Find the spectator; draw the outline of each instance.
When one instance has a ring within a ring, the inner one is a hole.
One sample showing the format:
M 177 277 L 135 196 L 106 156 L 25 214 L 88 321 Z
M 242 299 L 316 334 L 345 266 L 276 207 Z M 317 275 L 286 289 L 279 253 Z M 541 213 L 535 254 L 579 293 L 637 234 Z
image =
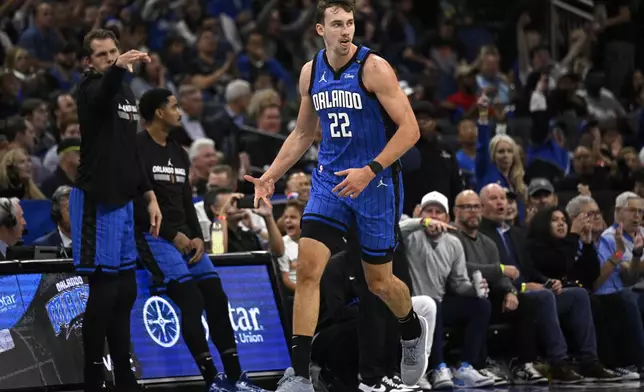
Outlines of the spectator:
M 22 33 L 18 45 L 28 50 L 31 56 L 39 61 L 40 64 L 49 66 L 53 63 L 55 55 L 61 49 L 62 45 L 59 36 L 55 30 L 53 24 L 53 17 L 52 6 L 46 2 L 42 2 L 35 7 L 34 16 L 34 25 Z
M 24 150 L 19 148 L 15 148 L 6 152 L 0 161 L 0 195 L 5 195 L 18 198 L 22 200 L 30 200 L 45 199 L 45 197 L 33 181 L 32 166 L 29 155 Z
M 226 105 L 213 117 L 213 132 L 208 136 L 214 140 L 220 151 L 222 151 L 228 164 L 235 168 L 239 168 L 238 156 L 240 147 L 241 129 L 245 126 L 247 121 L 245 116 L 251 97 L 251 87 L 249 83 L 243 80 L 238 80 L 233 81 L 226 86 L 225 95 Z
M 56 225 L 56 229 L 48 234 L 34 241 L 34 246 L 52 246 L 66 248 L 71 248 L 71 224 L 69 212 L 69 198 L 71 191 L 71 187 L 67 186 L 60 186 L 54 193 L 52 197 L 51 207 L 51 211 L 50 215 L 52 220 Z
M 9 199 L 5 198 L 0 198 L 0 222 L 3 222 L 0 225 L 0 258 L 7 260 L 9 259 L 8 255 L 11 251 L 10 247 L 15 245 L 22 237 L 26 222 L 24 218 L 23 211 L 18 199 L 13 198 Z
M 281 108 L 282 104 L 282 100 L 278 92 L 273 89 L 269 88 L 264 89 L 256 90 L 253 94 L 249 103 L 247 111 L 248 116 L 256 121 L 259 115 L 262 108 L 266 106 L 275 105 Z
M 457 194 L 463 190 L 463 184 L 455 154 L 440 140 L 436 123 L 433 119 L 434 107 L 428 102 L 421 101 L 411 104 L 419 124 L 421 137 L 413 148 L 408 151 L 402 158 L 402 166 L 404 191 L 403 212 L 411 215 L 418 201 L 427 193 L 434 190 L 447 196 L 450 201 L 449 205 L 453 205 L 453 201 Z
M 260 251 L 262 247 L 258 236 L 254 232 L 244 230 L 240 227 L 240 223 L 248 214 L 248 212 L 237 208 L 237 201 L 243 197 L 243 194 L 232 193 L 231 190 L 223 188 L 215 188 L 207 192 L 204 198 L 204 209 L 211 223 L 218 219 L 225 233 L 224 238 L 224 248 L 226 253 Z M 282 238 L 272 214 L 272 207 L 263 205 L 254 211 L 264 218 L 269 236 L 268 244 L 271 254 L 277 257 L 281 257 L 284 253 L 284 245 Z
M 311 183 L 311 179 L 309 175 L 303 172 L 298 171 L 291 174 L 290 175 L 287 180 L 285 190 L 284 192 L 288 199 L 296 199 L 300 202 L 306 204 L 308 201 L 310 195 Z
M 80 148 L 81 140 L 77 138 L 69 138 L 61 141 L 57 148 L 59 159 L 59 163 L 57 169 L 48 177 L 43 182 L 41 188 L 43 193 L 46 197 L 50 198 L 59 187 L 64 186 L 72 186 L 76 179 L 78 167 L 80 163 Z
M 490 286 L 490 302 L 492 306 L 491 322 L 495 324 L 512 322 L 515 346 L 516 359 L 512 361 L 510 368 L 510 376 L 513 384 L 528 384 L 532 385 L 547 383 L 547 379 L 535 369 L 533 363 L 537 357 L 537 341 L 536 326 L 532 317 L 542 317 L 548 309 L 543 307 L 542 303 L 517 291 L 512 280 L 520 276 L 519 270 L 513 266 L 501 264 L 498 251 L 493 241 L 478 231 L 481 220 L 482 205 L 479 197 L 474 191 L 466 190 L 457 196 L 455 204 L 456 225 L 459 229 L 457 236 L 463 245 L 468 272 L 480 271 Z M 507 382 L 502 375 L 493 373 L 487 374 L 483 373 L 487 376 L 492 376 L 495 380 L 495 385 L 501 385 Z
M 630 8 L 630 2 L 626 0 L 613 0 L 609 1 L 603 0 L 597 2 L 595 5 L 599 14 L 593 27 L 595 31 L 599 32 L 601 37 L 605 43 L 604 54 L 608 85 L 608 89 L 616 95 L 620 94 L 624 85 L 627 81 L 628 75 L 632 74 L 635 68 L 635 47 L 633 43 L 633 39 L 636 35 Z
M 558 199 L 553 186 L 547 179 L 537 178 L 531 181 L 528 187 L 529 207 L 536 209 L 538 211 L 550 207 L 558 206 Z
M 19 100 L 20 89 L 21 87 L 19 79 L 10 72 L 5 71 L 0 74 L 0 118 L 5 118 L 19 114 L 20 107 Z
M 480 68 L 476 78 L 478 89 L 481 91 L 496 103 L 503 105 L 509 104 L 510 100 L 510 89 L 508 84 L 501 75 L 500 70 L 500 56 L 497 48 L 493 47 L 485 47 L 481 49 L 480 58 Z
M 433 389 L 453 388 L 455 384 L 466 388 L 492 386 L 495 382 L 493 378 L 482 375 L 473 366 L 478 366 L 490 315 L 490 303 L 484 298 L 477 297 L 477 292 L 467 273 L 465 255 L 460 241 L 454 236 L 427 226 L 432 219 L 447 223 L 449 219 L 449 210 L 447 197 L 438 192 L 431 192 L 424 196 L 420 204 L 422 218 L 410 219 L 401 222 L 400 227 L 409 263 L 414 295 L 428 295 L 436 301 L 437 307 L 436 324 L 433 343 L 428 368 L 431 372 L 431 385 Z M 444 327 L 456 327 L 464 329 L 464 338 L 460 360 L 460 365 L 453 373 L 445 364 L 443 352 Z M 448 291 L 453 295 L 446 295 Z
M 29 52 L 23 48 L 19 47 L 15 47 L 10 51 L 9 51 L 4 63 L 4 71 L 12 73 L 21 82 L 26 81 L 33 77 L 33 68 L 29 56 Z
M 78 71 L 77 52 L 76 45 L 71 43 L 67 43 L 55 54 L 53 67 L 50 68 L 46 74 L 45 74 L 49 91 L 57 91 L 69 93 L 72 89 L 80 80 L 82 74 Z
M 4 135 L 6 136 L 6 140 L 28 153 L 32 171 L 33 179 L 36 183 L 40 180 L 43 174 L 42 171 L 42 164 L 39 158 L 33 155 L 35 147 L 36 136 L 32 124 L 21 117 L 18 116 L 7 119 L 4 129 Z
M 224 165 L 216 165 L 210 172 L 208 179 L 207 189 L 210 190 L 218 188 L 230 189 L 234 192 L 238 192 L 238 188 L 240 184 L 235 175 L 234 171 L 230 166 Z M 243 219 L 240 223 L 243 230 L 252 232 L 258 235 L 263 245 L 268 239 L 268 233 L 264 219 L 259 215 L 250 210 L 245 210 L 250 214 L 250 219 Z M 210 241 L 210 234 L 211 222 L 206 213 L 204 207 L 204 200 L 195 203 L 195 208 L 197 212 L 197 216 L 201 226 L 205 241 Z
M 182 84 L 179 89 L 179 103 L 181 107 L 182 114 L 181 121 L 181 128 L 176 128 L 171 131 L 170 137 L 176 141 L 181 145 L 188 148 L 195 140 L 207 137 L 210 132 L 207 132 L 203 122 L 204 102 L 202 93 L 198 88 L 193 85 L 187 84 Z
M 636 364 L 637 369 L 642 366 L 642 349 L 631 350 L 631 348 L 644 346 L 644 329 L 638 303 L 638 295 L 630 290 L 621 290 L 615 287 L 613 291 L 591 296 L 591 303 L 593 310 L 593 315 L 598 337 L 597 342 L 599 355 L 603 362 L 607 365 L 624 380 L 639 380 L 639 374 L 629 370 L 626 365 Z M 588 270 L 594 271 L 595 279 L 583 285 L 592 292 L 596 286 L 601 275 L 605 275 L 613 266 L 602 259 L 606 251 L 602 247 L 603 242 L 600 237 L 605 225 L 601 217 L 601 212 L 593 199 L 588 196 L 577 196 L 568 203 L 566 210 L 571 220 L 588 219 L 591 234 L 586 234 L 590 239 L 592 246 L 592 253 L 583 246 L 581 256 L 577 251 L 578 257 L 574 264 L 581 273 L 585 272 L 578 264 L 586 253 L 590 255 L 585 258 L 598 259 L 587 265 Z M 595 247 L 599 247 L 602 253 L 596 254 Z
M 250 158 L 252 165 L 260 168 L 264 168 L 270 165 L 277 155 L 284 141 L 283 138 L 271 138 L 270 136 L 256 135 L 246 135 L 244 138 L 244 150 Z M 279 135 L 282 128 L 282 120 L 279 106 L 272 104 L 266 104 L 261 107 L 258 114 L 256 127 L 261 131 L 265 132 L 271 135 Z
M 47 150 L 55 144 L 56 140 L 54 136 L 49 133 L 47 129 L 48 121 L 48 115 L 47 104 L 43 101 L 39 99 L 27 99 L 22 103 L 21 114 L 30 124 L 35 134 L 34 156 L 43 157 Z
M 264 45 L 264 40 L 263 35 L 259 32 L 251 32 L 246 39 L 245 54 L 241 55 L 237 61 L 237 67 L 242 77 L 253 85 L 260 73 L 268 73 L 276 84 L 279 90 L 284 91 L 288 88 L 291 88 L 291 78 L 282 65 L 274 58 L 269 57 L 266 52 Z
M 553 279 L 550 283 L 549 278 L 535 268 L 534 259 L 539 257 L 528 250 L 525 235 L 519 228 L 507 226 L 504 222 L 507 203 L 505 192 L 498 184 L 489 184 L 481 192 L 481 199 L 483 206 L 483 219 L 479 230 L 494 241 L 498 250 L 502 264 L 516 267 L 521 275 L 514 282 L 519 291 L 546 303 L 551 317 L 537 318 L 539 330 L 543 332 L 541 338 L 545 342 L 547 358 L 550 365 L 550 375 L 553 383 L 571 384 L 580 383 L 586 377 L 591 380 L 602 379 L 620 379 L 615 374 L 607 372 L 597 360 L 595 328 L 594 330 L 588 294 L 581 288 L 564 288 L 560 280 Z M 572 370 L 566 362 L 568 357 L 568 348 L 558 318 L 564 318 L 570 327 L 570 338 L 574 340 L 581 366 L 578 373 Z
M 286 234 L 282 238 L 284 245 L 284 254 L 278 260 L 279 269 L 281 274 L 281 281 L 288 290 L 289 295 L 294 295 L 296 286 L 297 268 L 298 243 L 300 235 L 300 221 L 304 211 L 304 205 L 296 200 L 289 200 L 283 213 L 279 220 L 283 221 Z
M 231 54 L 223 61 L 217 58 L 218 39 L 212 31 L 208 30 L 202 30 L 198 35 L 196 48 L 197 50 L 197 56 L 188 67 L 187 72 L 190 77 L 190 83 L 194 85 L 201 90 L 210 98 L 214 97 L 218 95 L 223 83 L 227 83 L 232 79 L 230 75 L 234 62 L 234 56 Z
M 70 117 L 65 118 L 59 125 L 60 133 L 60 140 L 61 142 L 67 139 L 80 139 L 81 135 L 77 116 Z M 56 144 L 47 151 L 43 160 L 43 168 L 45 173 L 50 174 L 54 172 L 58 166 L 60 159 L 58 152 L 58 144 Z
M 150 56 L 151 61 L 149 63 L 141 64 L 139 69 L 138 76 L 133 79 L 131 83 L 131 87 L 134 95 L 137 100 L 147 91 L 154 88 L 163 88 L 167 89 L 173 93 L 173 95 L 177 95 L 177 90 L 172 80 L 169 80 L 164 66 L 159 55 L 156 53 L 151 53 Z
M 591 192 L 611 189 L 611 181 L 609 175 L 609 171 L 602 167 L 596 164 L 593 156 L 593 152 L 586 146 L 578 146 L 574 151 L 572 163 L 573 168 L 573 172 L 559 181 L 556 188 L 558 191 L 577 192 L 580 184 L 588 187 Z
M 192 166 L 190 170 L 190 182 L 193 188 L 193 193 L 196 195 L 204 195 L 206 191 L 206 187 L 209 177 L 211 169 L 218 164 L 219 158 L 216 150 L 215 149 L 215 144 L 211 139 L 203 138 L 195 140 L 191 145 L 188 153 Z
M 584 88 L 576 93 L 585 100 L 587 105 L 589 114 L 599 120 L 605 120 L 625 115 L 625 110 L 612 92 L 605 88 L 605 73 L 593 71 L 587 74 L 584 83 Z
M 461 120 L 458 126 L 458 142 L 461 148 L 456 153 L 456 157 L 462 176 L 467 187 L 471 189 L 476 189 L 476 184 L 475 163 L 477 146 L 478 132 L 476 125 L 472 120 Z
M 489 184 L 495 183 L 510 190 L 516 194 L 520 221 L 525 220 L 525 214 L 526 186 L 524 182 L 524 167 L 520 157 L 519 147 L 515 141 L 510 137 L 502 134 L 491 137 L 491 131 L 490 127 L 487 123 L 487 113 L 483 111 L 479 113 L 478 136 L 478 142 L 475 171 L 477 179 L 476 182 L 479 190 Z M 478 102 L 483 108 L 482 100 Z
M 470 119 L 476 114 L 477 106 L 477 98 L 476 94 L 477 90 L 476 72 L 473 68 L 466 64 L 462 64 L 456 68 L 456 78 L 458 86 L 458 91 L 448 97 L 440 106 L 451 111 L 453 120 L 464 119 Z

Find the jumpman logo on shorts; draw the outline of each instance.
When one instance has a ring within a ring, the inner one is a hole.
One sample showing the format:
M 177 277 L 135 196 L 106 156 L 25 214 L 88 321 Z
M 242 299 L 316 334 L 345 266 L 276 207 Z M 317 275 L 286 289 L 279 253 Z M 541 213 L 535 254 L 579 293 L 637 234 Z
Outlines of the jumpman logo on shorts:
M 383 186 L 387 187 L 389 185 L 385 183 L 384 182 L 382 178 L 381 178 L 377 186 L 378 189 L 379 187 Z

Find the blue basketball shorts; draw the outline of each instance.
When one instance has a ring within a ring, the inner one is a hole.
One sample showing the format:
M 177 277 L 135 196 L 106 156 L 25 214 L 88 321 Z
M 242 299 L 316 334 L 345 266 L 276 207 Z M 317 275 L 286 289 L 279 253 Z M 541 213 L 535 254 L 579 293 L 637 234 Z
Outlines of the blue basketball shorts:
M 348 197 L 340 197 L 331 190 L 344 179 L 336 176 L 334 173 L 325 171 L 318 166 L 313 174 L 311 194 L 302 219 L 303 225 L 303 236 L 318 240 L 316 233 L 320 230 L 304 230 L 307 222 L 313 221 L 346 233 L 351 226 L 355 224 L 361 247 L 363 260 L 370 263 L 379 264 L 391 261 L 398 242 L 397 227 L 402 209 L 403 188 L 400 174 L 397 169 L 389 168 L 378 174 L 355 200 Z
M 137 253 L 134 236 L 134 228 L 133 205 L 132 201 L 122 206 L 111 206 L 100 203 L 90 197 L 81 189 L 73 188 L 70 195 L 69 206 L 72 231 L 72 247 L 75 270 L 80 275 L 91 274 L 99 270 L 106 273 L 117 273 L 121 271 L 136 268 Z
M 211 278 L 218 278 L 218 274 L 215 270 L 214 266 L 208 255 L 204 253 L 199 261 L 193 264 L 187 264 L 192 255 L 184 255 L 170 242 L 162 238 L 156 238 L 148 233 L 142 233 L 136 232 L 136 242 L 141 261 L 150 274 L 152 280 L 151 289 L 151 293 L 157 295 L 165 292 L 170 281 L 174 281 L 181 283 L 191 280 L 198 281 Z

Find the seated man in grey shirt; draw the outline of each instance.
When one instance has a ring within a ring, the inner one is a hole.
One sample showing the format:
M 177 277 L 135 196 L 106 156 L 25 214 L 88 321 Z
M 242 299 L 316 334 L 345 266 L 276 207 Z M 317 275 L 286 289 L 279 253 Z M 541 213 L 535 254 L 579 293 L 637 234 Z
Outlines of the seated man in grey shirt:
M 436 230 L 429 224 L 432 219 L 448 223 L 448 199 L 439 192 L 431 192 L 423 197 L 421 204 L 421 218 L 409 219 L 399 223 L 409 263 L 413 295 L 427 295 L 435 300 L 437 307 L 434 337 L 428 368 L 431 372 L 431 389 L 451 388 L 456 384 L 462 387 L 486 387 L 494 384 L 494 378 L 484 376 L 472 366 L 478 365 L 487 330 L 491 307 L 487 299 L 477 297 L 476 291 L 467 273 L 463 248 L 458 238 L 451 234 Z M 455 327 L 464 330 L 464 338 L 461 355 L 461 365 L 452 372 L 446 365 L 443 358 L 444 338 L 444 327 Z
M 485 279 L 489 282 L 490 292 L 489 300 L 492 308 L 491 319 L 492 324 L 511 323 L 513 328 L 515 355 L 517 359 L 510 364 L 510 373 L 513 384 L 544 384 L 549 381 L 533 367 L 533 363 L 537 357 L 537 346 L 536 326 L 533 316 L 542 317 L 539 307 L 542 302 L 538 301 L 519 293 L 514 286 L 512 279 L 516 279 L 519 275 L 518 269 L 513 266 L 501 266 L 498 250 L 494 242 L 478 230 L 482 217 L 482 205 L 479 197 L 473 190 L 467 190 L 460 193 L 455 200 L 454 212 L 459 230 L 456 235 L 463 244 L 468 272 L 481 271 Z M 495 385 L 501 385 L 508 381 L 501 379 L 497 379 Z

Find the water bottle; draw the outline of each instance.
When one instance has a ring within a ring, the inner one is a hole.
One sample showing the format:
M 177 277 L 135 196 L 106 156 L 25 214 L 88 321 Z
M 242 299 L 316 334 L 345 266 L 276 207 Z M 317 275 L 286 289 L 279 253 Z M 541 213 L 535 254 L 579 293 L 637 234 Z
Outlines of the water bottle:
M 472 275 L 474 287 L 475 287 L 477 297 L 482 298 L 486 297 L 486 294 L 482 286 L 482 282 L 483 278 L 481 271 L 477 270 L 478 271 L 474 271 L 473 275 Z
M 213 223 L 211 227 L 211 254 L 224 254 L 224 235 L 222 226 L 220 222 L 216 220 Z

